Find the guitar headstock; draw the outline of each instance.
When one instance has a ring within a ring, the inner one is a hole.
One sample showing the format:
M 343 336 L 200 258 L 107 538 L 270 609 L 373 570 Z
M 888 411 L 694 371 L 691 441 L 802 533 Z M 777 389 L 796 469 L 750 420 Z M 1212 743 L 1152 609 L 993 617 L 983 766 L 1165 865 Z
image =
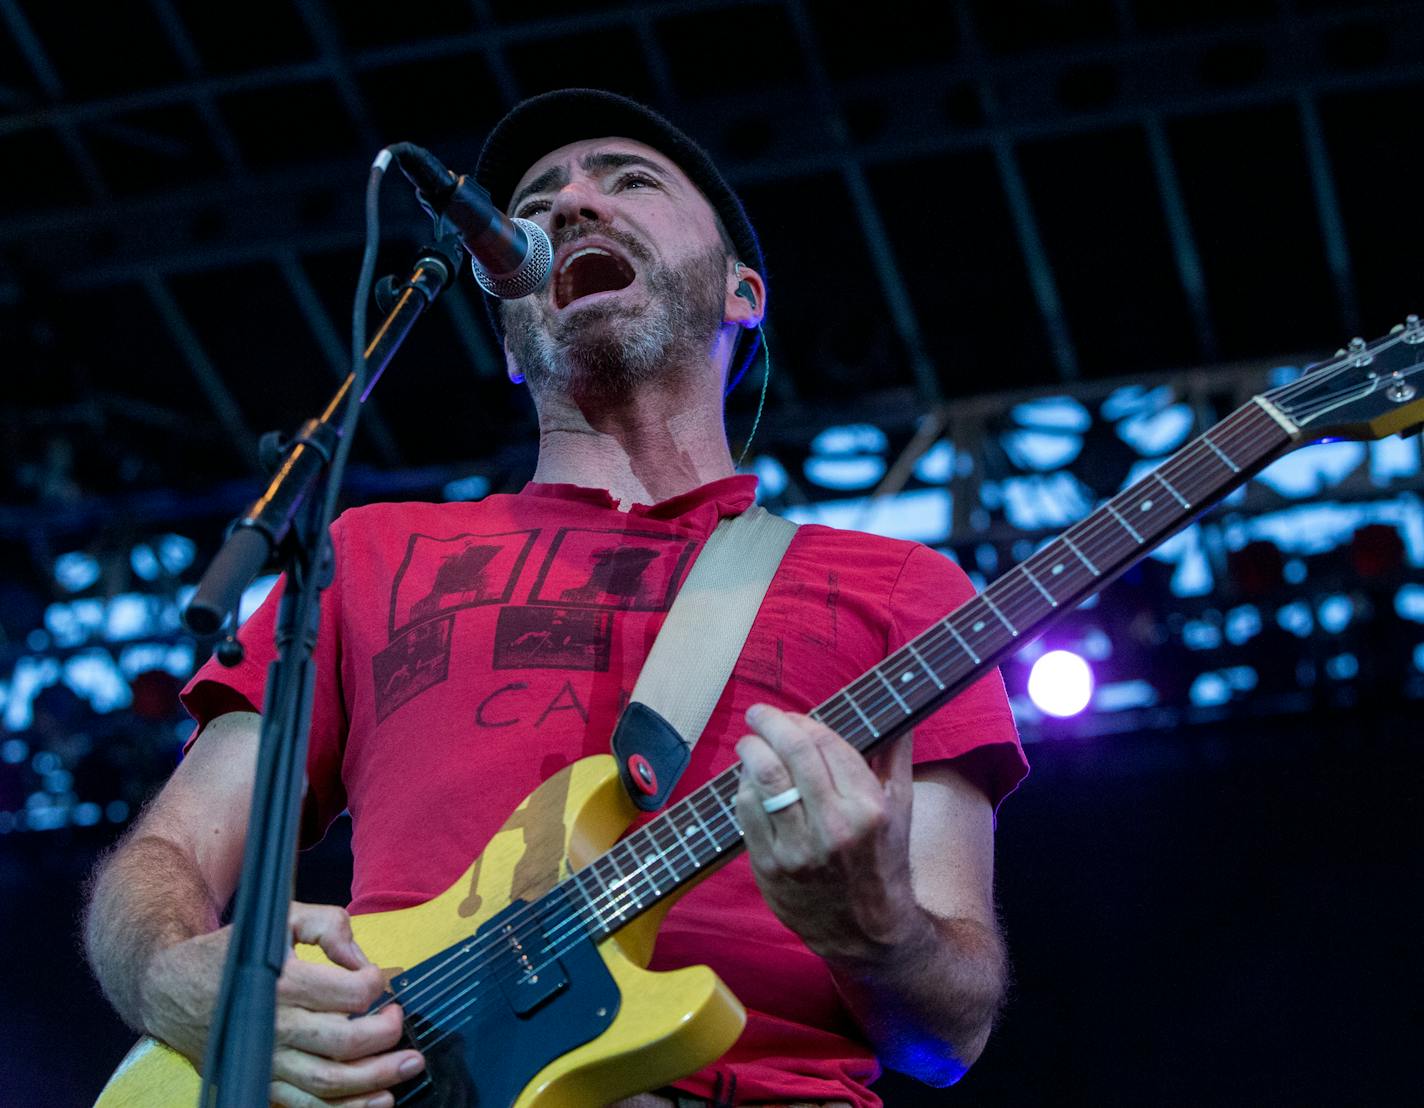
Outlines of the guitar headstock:
M 1372 440 L 1415 429 L 1424 423 L 1424 324 L 1417 315 L 1411 315 L 1386 336 L 1369 343 L 1357 338 L 1331 359 L 1309 368 L 1300 379 L 1262 395 L 1300 429 L 1304 439 L 1338 438 Z

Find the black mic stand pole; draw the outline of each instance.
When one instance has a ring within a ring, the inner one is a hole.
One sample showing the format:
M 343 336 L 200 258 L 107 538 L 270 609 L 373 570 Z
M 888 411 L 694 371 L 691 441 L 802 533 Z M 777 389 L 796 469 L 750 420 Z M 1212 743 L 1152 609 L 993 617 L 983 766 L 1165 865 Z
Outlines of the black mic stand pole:
M 319 418 L 309 420 L 285 447 L 266 490 L 237 522 L 202 578 L 183 615 L 188 627 L 199 635 L 215 635 L 273 552 L 277 554 L 287 578 L 276 625 L 277 656 L 268 670 L 256 774 L 240 882 L 221 989 L 209 1033 L 200 1108 L 265 1108 L 269 1103 L 277 982 L 290 947 L 288 921 L 313 692 L 312 659 L 320 617 L 320 593 L 332 577 L 330 542 L 322 520 L 329 466 L 341 434 L 347 403 L 362 403 L 416 320 L 458 272 L 463 254 L 454 235 L 424 250 L 364 355 L 368 385 L 360 397 L 352 396 L 356 374 L 349 375 Z

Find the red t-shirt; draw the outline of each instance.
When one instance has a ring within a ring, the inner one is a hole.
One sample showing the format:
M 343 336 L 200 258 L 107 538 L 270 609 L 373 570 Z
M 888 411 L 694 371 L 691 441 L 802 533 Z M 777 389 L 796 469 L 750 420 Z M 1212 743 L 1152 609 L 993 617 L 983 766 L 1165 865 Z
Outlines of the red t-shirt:
M 303 840 L 315 841 L 344 808 L 352 813 L 353 913 L 397 909 L 431 899 L 458 878 L 523 798 L 570 761 L 608 751 L 611 732 L 679 585 L 716 522 L 754 502 L 755 479 L 732 476 L 657 504 L 620 512 L 605 490 L 538 484 L 476 503 L 372 505 L 346 512 L 332 528 L 337 577 L 324 597 L 317 655 Z M 810 525 L 798 529 L 674 800 L 733 763 L 747 708 L 758 701 L 801 711 L 814 707 L 973 593 L 953 562 L 918 544 Z M 652 968 L 711 964 L 749 1010 L 744 1035 L 720 1061 L 678 1084 L 704 1097 L 734 1089 L 736 1101 L 845 1098 L 862 1107 L 881 1103 L 867 1087 L 880 1070 L 823 965 L 764 905 L 744 855 L 680 898 L 661 929 Z M 915 763 L 954 758 L 996 806 L 1027 771 L 1000 679 L 993 673 L 915 729 Z M 242 629 L 246 660 L 233 670 L 207 663 L 184 690 L 183 701 L 200 726 L 223 712 L 261 707 L 279 587 Z

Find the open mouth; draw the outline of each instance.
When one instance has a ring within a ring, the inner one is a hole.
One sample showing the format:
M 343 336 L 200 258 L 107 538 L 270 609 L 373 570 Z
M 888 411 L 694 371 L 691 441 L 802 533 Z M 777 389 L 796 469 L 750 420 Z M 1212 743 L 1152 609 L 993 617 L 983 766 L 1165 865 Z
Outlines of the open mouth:
M 553 281 L 553 298 L 556 309 L 562 309 L 577 300 L 601 292 L 620 290 L 629 286 L 635 279 L 635 271 L 626 261 L 600 246 L 589 245 L 573 251 L 562 261 Z

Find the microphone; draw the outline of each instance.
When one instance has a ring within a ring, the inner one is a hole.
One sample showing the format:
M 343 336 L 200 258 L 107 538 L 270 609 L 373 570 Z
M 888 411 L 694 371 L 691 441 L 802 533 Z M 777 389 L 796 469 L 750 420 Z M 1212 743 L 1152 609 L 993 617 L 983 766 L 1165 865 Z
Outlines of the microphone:
M 449 225 L 471 256 L 474 279 L 486 293 L 501 299 L 515 299 L 528 295 L 546 283 L 552 267 L 553 248 L 545 231 L 530 220 L 509 217 L 497 209 L 486 190 L 467 176 L 457 177 L 427 150 L 410 143 L 395 143 L 387 148 L 416 189 L 421 204 L 438 222 Z

